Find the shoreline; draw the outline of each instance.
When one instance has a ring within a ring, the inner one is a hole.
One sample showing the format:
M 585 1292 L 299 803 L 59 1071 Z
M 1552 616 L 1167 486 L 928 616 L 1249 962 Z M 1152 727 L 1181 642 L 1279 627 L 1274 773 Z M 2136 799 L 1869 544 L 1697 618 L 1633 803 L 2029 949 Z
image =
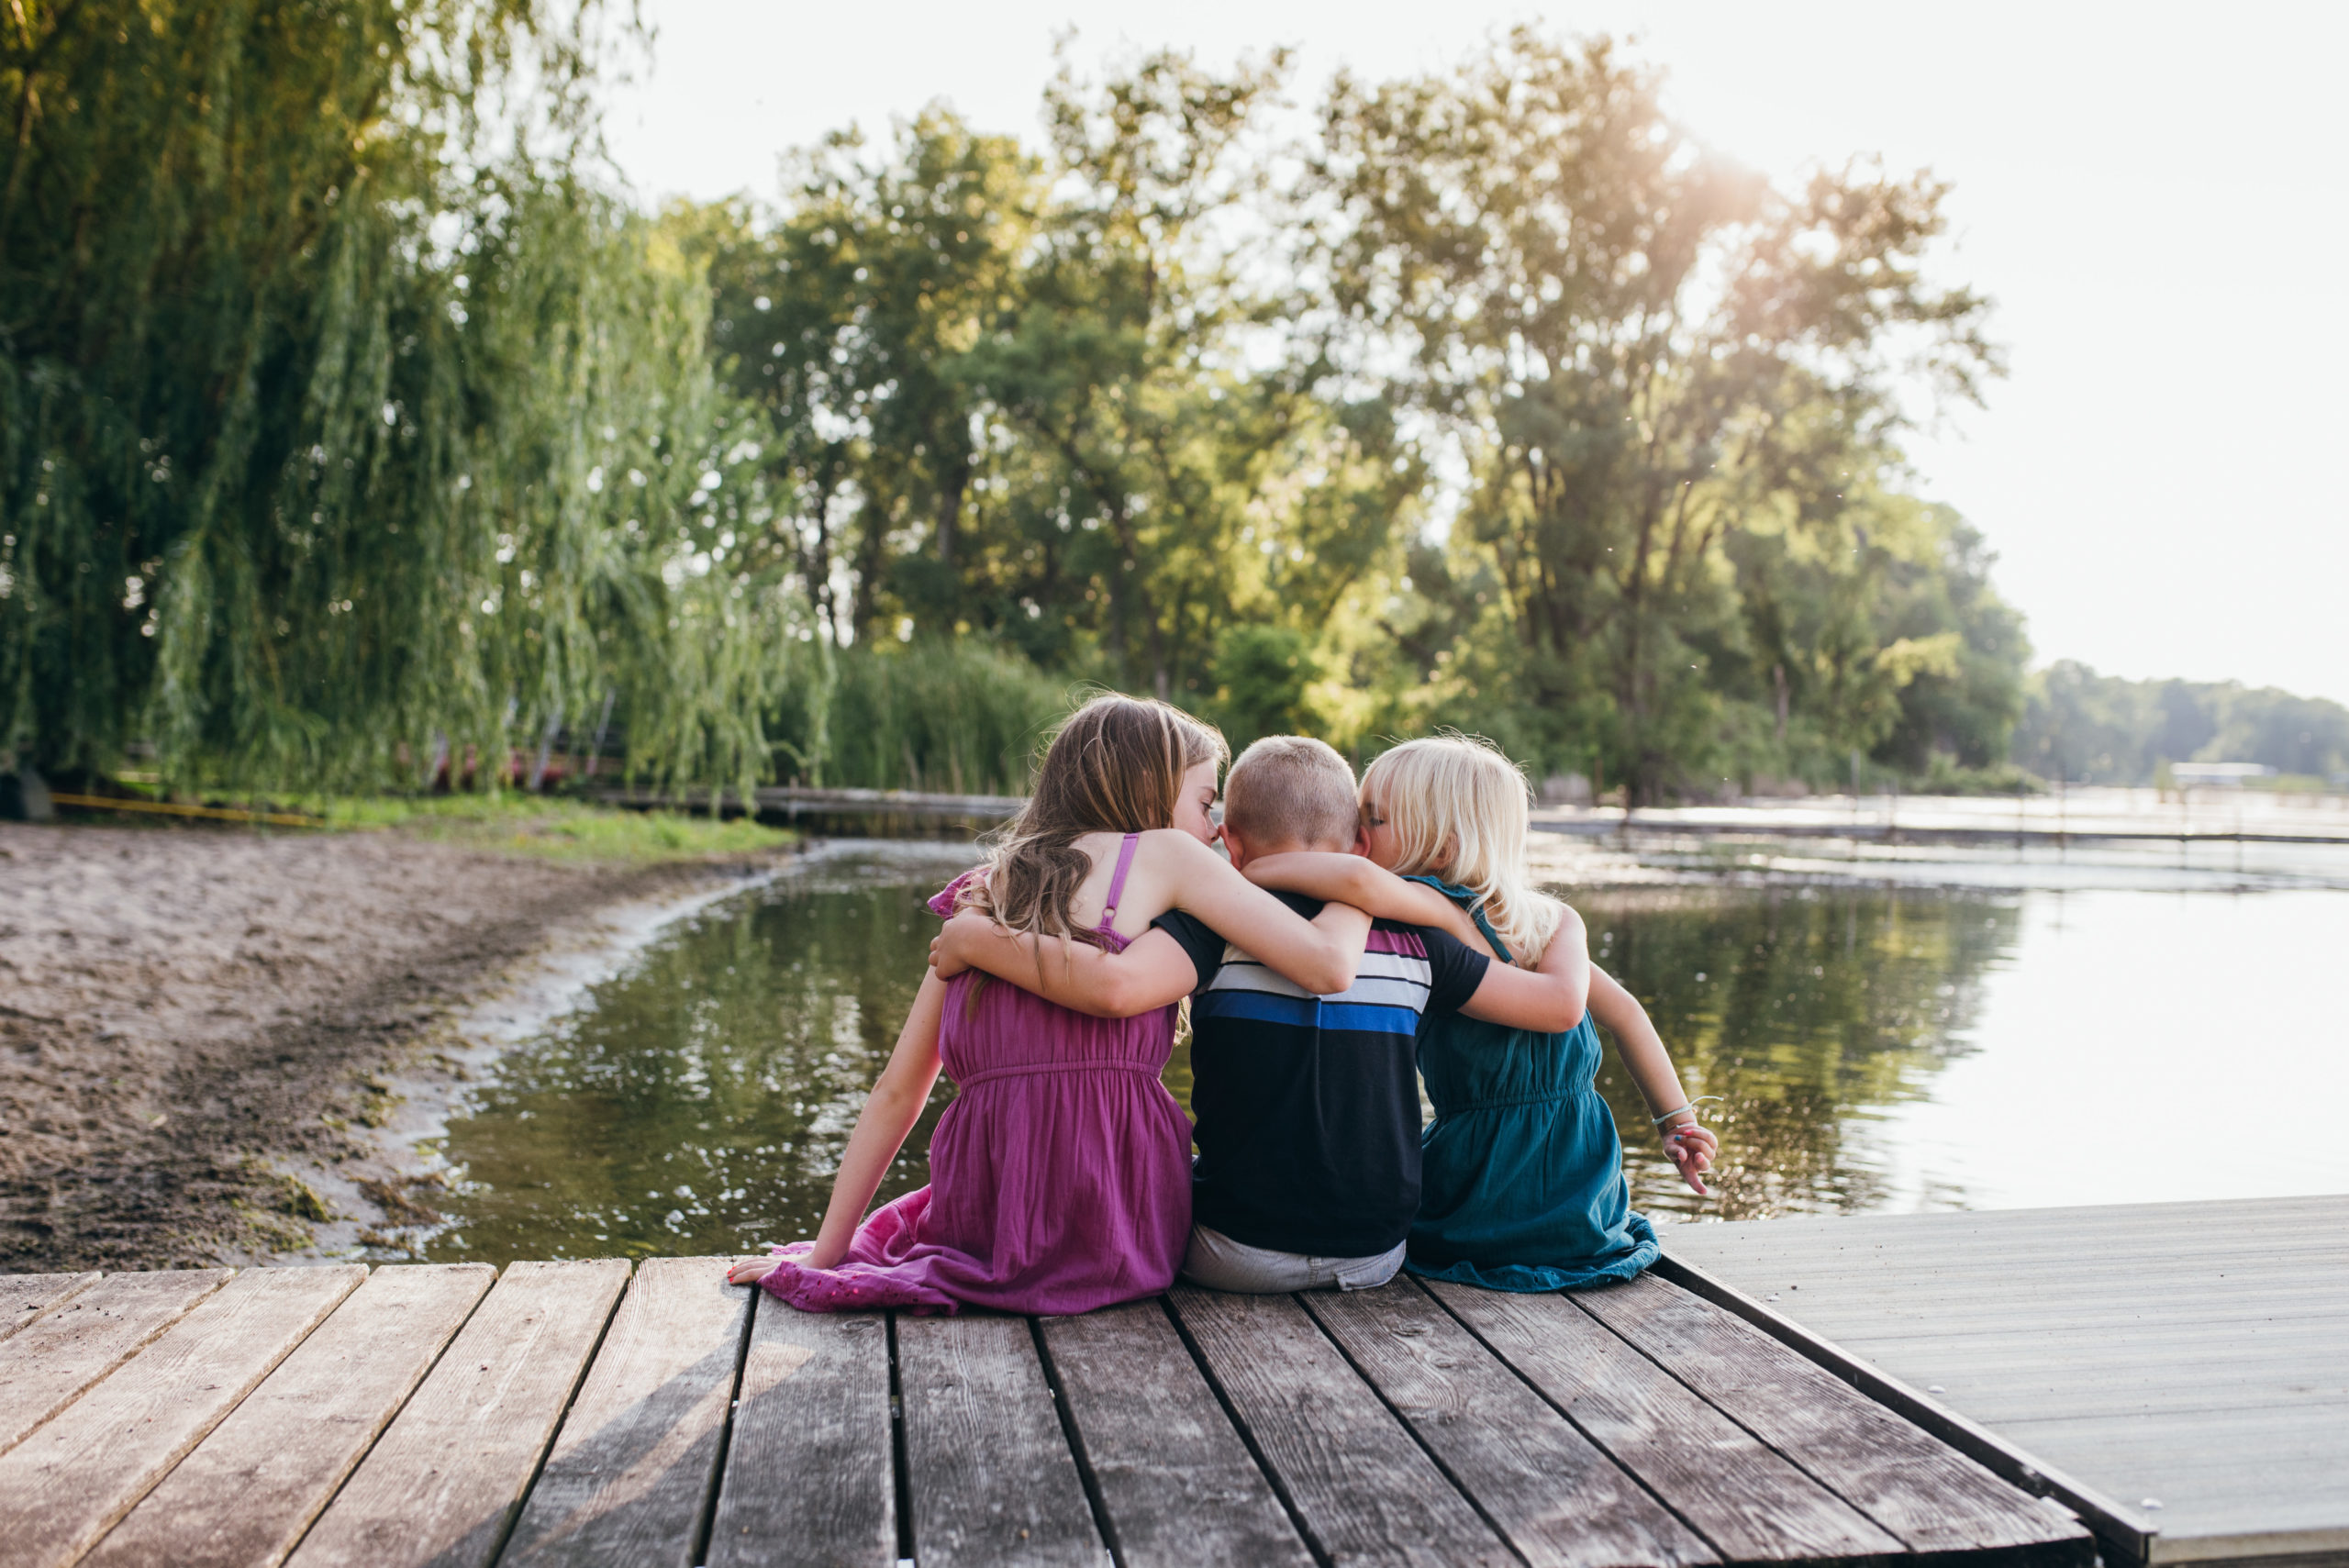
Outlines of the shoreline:
M 412 1092 L 455 1062 L 436 1062 L 486 1009 L 514 1007 L 528 977 L 573 997 L 597 962 L 615 963 L 680 916 L 779 872 L 797 848 L 633 863 L 563 863 L 401 832 L 280 834 L 206 827 L 0 824 L 0 1273 L 331 1261 L 364 1230 L 415 1220 L 433 1179 L 395 1157 L 388 1133 L 436 1103 Z
M 440 1147 L 451 1119 L 463 1115 L 472 1092 L 508 1052 L 582 1005 L 596 987 L 622 975 L 640 955 L 680 923 L 711 906 L 771 884 L 824 850 L 819 844 L 793 851 L 779 863 L 711 869 L 692 886 L 647 896 L 623 895 L 548 924 L 536 946 L 498 969 L 484 971 L 427 1033 L 409 1041 L 403 1062 L 381 1074 L 373 1124 L 352 1129 L 361 1149 L 345 1161 L 309 1159 L 284 1164 L 282 1172 L 316 1191 L 334 1218 L 317 1222 L 306 1244 L 260 1260 L 279 1266 L 400 1260 L 444 1221 L 432 1199 L 448 1184 L 451 1167 Z
M 750 895 L 784 879 L 817 875 L 832 861 L 873 852 L 876 843 L 905 842 L 912 858 L 947 862 L 963 857 L 930 840 L 820 840 L 716 881 L 656 896 L 618 899 L 550 925 L 538 947 L 495 973 L 485 973 L 427 1040 L 418 1040 L 402 1069 L 384 1075 L 381 1124 L 365 1129 L 365 1154 L 342 1162 L 311 1161 L 287 1169 L 338 1210 L 338 1218 L 319 1224 L 310 1244 L 273 1255 L 269 1261 L 283 1265 L 404 1261 L 450 1222 L 435 1206 L 454 1171 L 440 1145 L 451 1119 L 465 1115 L 470 1098 L 506 1055 L 581 1007 L 595 988 L 624 975 L 638 958 L 681 924 L 718 905 Z M 372 1221 L 352 1210 L 373 1210 Z
M 885 847 L 923 860 L 973 853 L 968 844 L 930 840 L 836 840 L 644 863 L 564 863 L 406 831 L 291 835 L 206 827 L 0 824 L 0 1272 L 386 1260 L 411 1254 L 443 1221 L 451 1170 L 441 1140 L 501 1056 L 552 1023 L 675 928 L 718 902 Z M 1749 888 L 1862 885 L 2003 893 L 2031 888 L 2253 891 L 2258 874 L 2106 862 L 2089 855 L 1977 868 L 1943 852 L 1822 862 L 1808 845 L 1799 854 L 1636 856 L 1625 846 L 1546 834 L 1535 839 L 1537 878 L 1569 897 L 1668 904 Z

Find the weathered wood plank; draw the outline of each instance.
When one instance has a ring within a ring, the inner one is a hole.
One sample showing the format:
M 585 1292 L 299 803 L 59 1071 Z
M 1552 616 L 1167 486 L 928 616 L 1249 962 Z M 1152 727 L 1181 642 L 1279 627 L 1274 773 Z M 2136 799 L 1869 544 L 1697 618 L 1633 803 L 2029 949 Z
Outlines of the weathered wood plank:
M 77 1561 L 366 1278 L 362 1265 L 332 1268 L 247 1271 L 204 1298 L 131 1362 L 0 1458 L 0 1568 L 55 1568 Z
M 1876 1271 L 1848 1274 L 1816 1272 L 1799 1256 L 1776 1257 L 1765 1264 L 1791 1277 L 1764 1286 L 1764 1295 L 1781 1295 L 1781 1306 L 1808 1300 L 1813 1307 L 1853 1309 L 1939 1322 L 2025 1309 L 2048 1321 L 2072 1316 L 2167 1318 L 2173 1310 L 2220 1318 L 2243 1315 L 2273 1301 L 2288 1311 L 2327 1299 L 2326 1283 L 2349 1264 L 2349 1249 L 2338 1256 L 2288 1260 L 2263 1254 L 2256 1269 L 2232 1259 L 2188 1267 L 2172 1259 L 2130 1260 L 2097 1255 L 2098 1269 L 2083 1269 L 2076 1256 L 2067 1274 L 2037 1279 L 2021 1275 L 2007 1282 L 2002 1262 L 1987 1256 L 1963 1266 L 1920 1266 L 1907 1278 Z M 2134 1279 L 2134 1289 L 2115 1292 L 2116 1279 Z M 1930 1298 L 1918 1293 L 1920 1284 L 1935 1292 Z
M 2349 1195 L 2289 1200 L 2113 1206 L 2057 1209 L 1790 1218 L 1722 1225 L 1677 1225 L 1664 1230 L 1665 1249 L 1751 1288 L 1775 1289 L 1797 1280 L 1809 1291 L 1813 1278 L 1912 1278 L 1932 1270 L 1952 1280 L 1984 1282 L 1986 1260 L 2020 1282 L 2078 1280 L 2080 1260 L 2090 1253 L 2121 1266 L 2154 1264 L 2161 1271 L 2273 1257 L 2315 1262 L 2349 1254 Z M 1777 1261 L 1799 1262 L 1803 1271 L 1779 1282 L 1770 1271 Z
M 1508 1564 L 1515 1557 L 1292 1297 L 1221 1295 L 1183 1286 L 1170 1293 L 1176 1315 L 1323 1555 L 1347 1564 Z
M 167 1562 L 178 1568 L 239 1568 L 281 1562 L 420 1381 L 495 1279 L 495 1271 L 484 1263 L 393 1266 L 377 1269 L 114 1529 L 87 1561 L 92 1568 L 137 1568 Z
M 106 1277 L 0 1344 L 0 1451 L 4 1453 L 231 1279 L 234 1270 L 200 1270 L 118 1274 Z
M 1311 1556 L 1181 1339 L 1161 1301 L 1152 1298 L 1075 1317 L 1041 1319 L 1041 1332 L 1126 1568 L 1173 1568 L 1198 1562 L 1308 1565 Z
M 1613 1568 L 1617 1565 L 1713 1563 L 1719 1556 L 1414 1284 L 1398 1283 L 1373 1292 L 1308 1294 L 1303 1303 L 1533 1568 Z
M 751 1304 L 748 1293 L 726 1281 L 727 1258 L 651 1259 L 640 1264 L 518 1520 L 502 1564 L 670 1564 L 690 1568 L 715 1474 Z
M 2349 1476 L 2349 1422 L 2306 1423 L 2290 1444 L 2276 1442 L 2274 1412 L 2250 1409 L 2187 1421 L 2156 1419 L 2115 1425 L 2106 1421 L 2023 1423 L 2008 1429 L 2017 1442 L 2035 1451 L 2063 1451 L 2082 1437 L 2096 1442 L 2091 1478 L 2131 1487 L 2130 1501 L 2151 1496 L 2165 1505 L 2145 1518 L 2159 1532 L 2155 1541 L 2173 1543 L 2214 1537 L 2270 1538 L 2269 1541 L 2212 1555 L 2277 1556 L 2289 1552 L 2330 1551 L 2349 1561 L 2349 1529 L 2343 1526 L 2343 1476 Z
M 435 1367 L 289 1560 L 302 1568 L 479 1568 L 494 1556 L 629 1276 L 625 1260 L 511 1263 Z
M 1098 1568 L 1105 1550 L 1026 1318 L 994 1314 L 932 1318 L 898 1317 L 896 1330 L 914 1550 L 924 1568 L 955 1568 L 959 1564 L 1076 1564 Z
M 2222 1231 L 2238 1234 L 2300 1229 L 2337 1222 L 2349 1216 L 2349 1195 L 2313 1195 L 2284 1197 L 2101 1205 L 2079 1205 L 1989 1211 L 1949 1210 L 1904 1215 L 1799 1216 L 1765 1222 L 1824 1233 L 1848 1227 L 1866 1227 L 1886 1234 L 1929 1233 L 1963 1234 L 1981 1230 L 1986 1221 L 2014 1235 L 2096 1232 L 2116 1226 L 2126 1229 L 2155 1228 L 2189 1235 Z M 1671 1236 L 1715 1229 L 1708 1224 L 1672 1228 Z M 1852 1234 L 1864 1237 L 1869 1230 L 1853 1229 Z
M 1438 1283 L 1430 1287 L 1456 1318 L 1515 1367 L 1549 1400 L 1726 1557 L 1745 1562 L 1832 1560 L 1901 1551 L 1901 1543 L 1743 1430 L 1561 1296 L 1515 1296 Z
M 2125 1507 L 2108 1494 L 1943 1404 L 1940 1396 L 1921 1391 L 1669 1253 L 1655 1270 L 1666 1280 L 1742 1318 L 1904 1418 L 2016 1485 L 2054 1499 L 2079 1517 L 2124 1562 L 2143 1562 L 2153 1535 L 2141 1510 Z
M 1689 1226 L 1667 1233 L 1668 1267 L 1702 1266 L 1726 1306 L 1813 1359 L 1834 1364 L 1898 1409 L 1917 1399 L 1915 1418 L 1992 1466 L 2028 1467 L 2103 1531 L 2167 1554 L 2212 1539 L 2239 1557 L 2302 1554 L 2327 1530 L 2334 1550 L 2349 1550 L 2349 1490 L 2313 1483 L 2306 1458 L 2340 1431 L 2349 1360 L 2349 1195 L 2295 1199 Z
M 95 1271 L 77 1273 L 0 1274 L 0 1340 L 6 1340 L 50 1309 L 94 1285 L 102 1276 Z
M 709 1568 L 762 1568 L 805 1564 L 808 1568 L 891 1568 L 897 1559 L 888 1329 L 881 1313 L 813 1314 L 799 1312 L 761 1290 L 749 1290 L 756 1307 L 708 1547 Z
M 1909 1373 L 1943 1389 L 1934 1399 L 1994 1426 L 2020 1420 L 2101 1417 L 2123 1423 L 2156 1415 L 2188 1415 L 2227 1409 L 2288 1407 L 2303 1412 L 2302 1421 L 2321 1421 L 2349 1401 L 2349 1314 L 2336 1313 L 2324 1320 L 2332 1333 L 2269 1340 L 2252 1336 L 2234 1341 L 2136 1335 L 2118 1327 L 2098 1336 L 2081 1330 L 2049 1336 L 2038 1343 L 2026 1318 L 2002 1340 L 1925 1342 L 1903 1351 L 1898 1358 Z M 1844 1349 L 1866 1356 L 1864 1348 L 1846 1344 Z
M 1947 1350 L 1977 1365 L 2083 1364 L 2099 1357 L 2102 1346 L 2117 1356 L 2139 1346 L 2183 1367 L 2283 1362 L 2341 1344 L 2343 1326 L 2349 1322 L 2349 1270 L 2342 1273 L 2331 1298 L 2306 1303 L 2295 1310 L 2206 1321 L 2184 1313 L 2174 1318 L 2156 1313 L 2143 1316 L 2116 1312 L 2100 1320 L 2084 1317 L 2076 1321 L 2046 1322 L 2021 1307 L 2000 1324 L 1971 1324 L 1949 1332 L 1862 1333 L 1854 1339 L 1897 1348 L 1904 1355 Z M 2032 1336 L 2026 1340 L 2014 1332 L 2017 1324 L 2029 1325 Z
M 1626 1284 L 1575 1295 L 1573 1303 L 1667 1368 L 1707 1400 L 1920 1552 L 2033 1547 L 2048 1561 L 2087 1562 L 2094 1549 L 2088 1533 L 1746 1323 L 1651 1274 Z

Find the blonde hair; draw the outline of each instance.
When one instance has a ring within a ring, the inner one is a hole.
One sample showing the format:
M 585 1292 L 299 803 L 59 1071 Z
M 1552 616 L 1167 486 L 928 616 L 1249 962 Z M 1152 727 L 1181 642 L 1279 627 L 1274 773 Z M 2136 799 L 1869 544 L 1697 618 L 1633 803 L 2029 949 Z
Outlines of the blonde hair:
M 1355 780 L 1351 765 L 1327 743 L 1308 737 L 1288 735 L 1262 738 L 1249 746 L 1232 764 L 1226 778 L 1224 820 L 1227 827 L 1268 848 L 1275 846 L 1351 848 L 1360 821 Z
M 1097 933 L 1074 926 L 1072 903 L 1093 863 L 1074 840 L 1088 832 L 1136 833 L 1172 826 L 1184 773 L 1204 762 L 1221 763 L 1230 753 L 1219 730 L 1163 702 L 1112 694 L 1097 695 L 1074 712 L 1052 738 L 1037 767 L 1030 795 L 1019 814 L 989 838 L 986 873 L 964 884 L 959 906 L 979 909 L 1015 931 L 1040 936 L 1064 936 L 1098 944 Z
M 1531 791 L 1520 769 L 1489 742 L 1453 732 L 1405 742 L 1383 753 L 1364 770 L 1362 804 L 1384 816 L 1399 849 L 1394 870 L 1401 876 L 1433 873 L 1469 890 L 1514 962 L 1528 968 L 1537 964 L 1563 916 L 1563 905 L 1532 889 L 1527 858 Z

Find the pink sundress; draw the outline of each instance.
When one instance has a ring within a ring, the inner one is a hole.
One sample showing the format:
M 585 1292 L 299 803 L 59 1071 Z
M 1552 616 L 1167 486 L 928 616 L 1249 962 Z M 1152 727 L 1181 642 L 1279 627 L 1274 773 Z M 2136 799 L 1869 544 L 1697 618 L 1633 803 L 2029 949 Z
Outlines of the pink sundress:
M 970 971 L 949 981 L 939 1040 L 944 1072 L 959 1088 L 931 1137 L 931 1183 L 867 1217 L 840 1266 L 819 1271 L 798 1263 L 809 1242 L 774 1249 L 782 1261 L 762 1282 L 769 1292 L 801 1310 L 833 1311 L 886 1307 L 952 1314 L 967 1306 L 1051 1316 L 1075 1313 L 1164 1291 L 1183 1260 L 1191 1223 L 1190 1122 L 1159 1078 L 1173 1046 L 1174 1006 L 1120 1020 L 1077 1014 L 998 979 L 977 990 L 982 974 Z M 1140 838 L 1130 834 L 1122 842 L 1098 932 L 1113 952 L 1127 943 L 1110 928 Z M 933 912 L 948 917 L 973 872 L 929 901 Z

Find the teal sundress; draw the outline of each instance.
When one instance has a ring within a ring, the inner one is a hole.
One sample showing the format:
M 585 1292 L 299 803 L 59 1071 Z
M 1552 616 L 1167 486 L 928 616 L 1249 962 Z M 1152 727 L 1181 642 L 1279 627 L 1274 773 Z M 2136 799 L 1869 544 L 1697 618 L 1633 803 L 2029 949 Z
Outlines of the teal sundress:
M 1542 1293 L 1631 1279 L 1656 1262 L 1661 1251 L 1651 1223 L 1631 1207 L 1613 1114 L 1593 1086 L 1602 1047 L 1587 1013 L 1573 1031 L 1546 1035 L 1489 1024 L 1454 1013 L 1429 1018 L 1419 1041 L 1419 1064 L 1436 1116 L 1423 1132 L 1422 1202 L 1408 1239 L 1407 1269 L 1414 1274 L 1511 1292 Z M 1419 875 L 1469 912 L 1503 963 L 1510 956 L 1467 889 Z

